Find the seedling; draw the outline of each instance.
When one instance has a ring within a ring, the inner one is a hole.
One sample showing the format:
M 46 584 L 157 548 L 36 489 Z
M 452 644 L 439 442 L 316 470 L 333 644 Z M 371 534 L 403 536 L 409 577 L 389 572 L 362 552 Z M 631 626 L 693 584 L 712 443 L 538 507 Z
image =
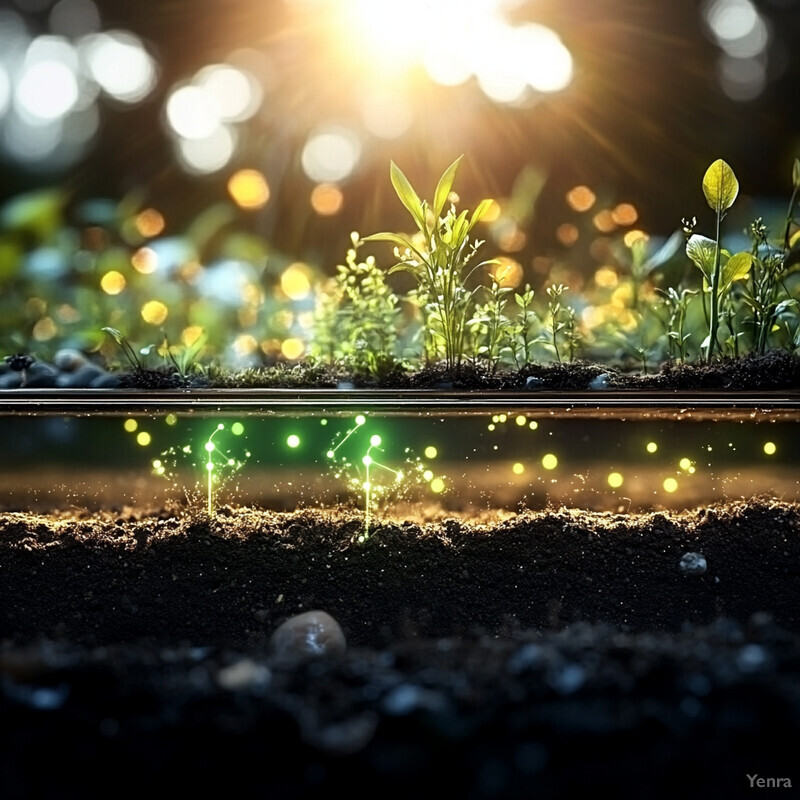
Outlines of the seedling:
M 414 238 L 402 233 L 383 232 L 366 237 L 364 241 L 385 241 L 395 245 L 394 255 L 399 260 L 388 272 L 405 271 L 411 274 L 417 282 L 426 327 L 433 340 L 435 351 L 442 350 L 448 368 L 458 368 L 463 357 L 467 324 L 474 306 L 474 289 L 467 288 L 467 281 L 476 269 L 495 262 L 472 263 L 483 241 L 470 241 L 472 228 L 485 216 L 491 206 L 491 200 L 483 200 L 469 218 L 467 209 L 458 214 L 452 202 L 446 213 L 442 214 L 449 200 L 456 173 L 462 157 L 458 157 L 445 171 L 437 184 L 432 205 L 420 199 L 404 174 L 393 161 L 390 167 L 390 179 L 399 198 L 411 215 L 419 233 Z

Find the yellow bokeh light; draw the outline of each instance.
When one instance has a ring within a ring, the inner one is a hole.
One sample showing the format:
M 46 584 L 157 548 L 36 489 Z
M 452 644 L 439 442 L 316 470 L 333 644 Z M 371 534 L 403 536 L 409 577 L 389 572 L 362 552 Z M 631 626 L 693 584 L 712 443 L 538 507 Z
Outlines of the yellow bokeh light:
M 288 338 L 282 342 L 281 347 L 282 356 L 290 360 L 295 360 L 301 357 L 305 350 L 305 345 L 302 340 L 295 338 Z
M 423 479 L 426 481 L 430 481 L 433 479 L 434 475 L 433 471 L 429 469 L 423 472 Z
M 258 349 L 258 342 L 255 337 L 249 334 L 241 334 L 234 339 L 233 348 L 238 357 L 243 357 L 251 355 Z
M 158 257 L 153 249 L 146 247 L 142 247 L 135 252 L 131 258 L 131 262 L 134 268 L 141 274 L 152 274 L 158 268 Z
M 611 212 L 612 219 L 617 225 L 626 226 L 634 224 L 638 219 L 638 211 L 631 203 L 621 203 L 614 208 Z
M 517 416 L 516 415 L 515 421 L 517 425 L 521 427 L 526 425 L 527 421 L 527 417 L 525 415 L 521 414 Z
M 131 433 L 138 429 L 138 421 L 132 418 L 128 418 L 130 419 L 126 419 L 123 426 L 125 431 Z
M 518 224 L 507 225 L 497 236 L 496 239 L 499 248 L 507 252 L 517 252 L 523 249 L 527 242 L 527 235 Z
M 56 324 L 51 317 L 47 316 L 37 321 L 33 327 L 32 331 L 32 335 L 35 340 L 42 342 L 51 340 L 57 335 L 58 331 Z
M 438 451 L 436 447 L 432 446 L 427 446 L 424 451 L 425 457 L 428 459 L 433 459 L 437 457 Z
M 204 330 L 201 326 L 193 325 L 191 326 L 185 327 L 181 333 L 181 342 L 187 347 L 192 347 L 203 336 Z
M 634 246 L 637 242 L 642 241 L 646 242 L 649 238 L 647 234 L 640 230 L 636 229 L 627 232 L 623 237 L 623 240 L 626 246 L 630 248 Z
M 494 279 L 500 287 L 516 288 L 521 282 L 523 275 L 523 268 L 516 260 L 506 257 L 501 256 L 496 259 L 497 263 L 492 268 L 491 273 Z
M 765 454 L 769 455 L 773 455 L 777 452 L 777 447 L 774 442 L 768 441 L 763 446 L 763 450 Z
M 311 290 L 311 284 L 308 272 L 308 268 L 303 264 L 297 262 L 292 264 L 282 273 L 280 281 L 282 290 L 289 299 L 297 301 L 301 300 L 307 297 Z
M 692 467 L 692 461 L 688 458 L 684 457 L 679 461 L 679 465 L 682 470 L 687 471 Z
M 566 196 L 567 204 L 574 210 L 580 212 L 585 212 L 592 208 L 596 200 L 596 196 L 594 192 L 585 185 L 579 185 L 570 190 Z
M 311 193 L 310 199 L 311 205 L 314 211 L 321 216 L 333 216 L 337 214 L 342 210 L 344 203 L 344 196 L 340 188 L 334 184 L 324 183 L 315 186 Z
M 655 453 L 658 449 L 658 444 L 652 441 L 647 443 L 646 448 L 647 452 L 653 454 L 651 453 Z
M 150 238 L 161 234 L 165 227 L 165 220 L 161 213 L 152 208 L 146 208 L 137 215 L 134 222 L 136 229 L 140 235 L 146 238 Z
M 603 233 L 609 233 L 615 230 L 617 223 L 615 222 L 611 211 L 605 209 L 597 213 L 593 218 L 593 223 L 596 229 Z
M 572 246 L 578 241 L 579 235 L 578 227 L 570 223 L 565 223 L 558 226 L 556 230 L 556 238 L 563 246 Z
M 266 179 L 259 171 L 252 169 L 240 169 L 229 178 L 227 185 L 228 192 L 236 204 L 241 208 L 249 210 L 256 210 L 264 207 L 270 199 L 270 191 Z
M 530 422 L 528 426 L 530 430 L 536 430 L 538 427 L 538 422 L 534 420 Z
M 178 419 L 177 415 L 173 413 L 168 413 L 165 418 L 165 423 L 169 426 L 173 426 L 177 424 Z
M 619 279 L 617 273 L 612 267 L 606 266 L 602 266 L 595 272 L 594 279 L 596 285 L 601 288 L 614 289 L 617 285 Z
M 558 460 L 556 456 L 552 453 L 548 453 L 543 457 L 541 462 L 543 467 L 548 470 L 552 470 L 556 468 L 558 464 Z
M 614 488 L 618 488 L 622 486 L 624 479 L 622 475 L 618 472 L 612 472 L 607 476 L 607 481 L 610 487 Z
M 664 480 L 662 485 L 664 490 L 668 493 L 674 493 L 678 488 L 678 481 L 674 478 L 671 477 Z
M 115 270 L 112 270 L 105 273 L 102 277 L 100 283 L 102 291 L 109 295 L 118 295 L 126 288 L 126 280 L 123 274 Z
M 137 443 L 141 446 L 148 446 L 151 442 L 151 435 L 145 431 L 141 431 L 136 438 Z
M 430 483 L 430 487 L 432 492 L 436 493 L 440 493 L 444 491 L 445 486 L 444 482 L 442 478 L 437 477 L 433 479 Z
M 145 322 L 154 325 L 162 325 L 167 318 L 168 314 L 168 307 L 162 302 L 156 300 L 152 300 L 145 303 L 141 310 L 141 315 Z
M 521 475 L 524 471 L 524 465 L 519 462 L 515 462 L 512 467 L 512 472 L 516 475 Z

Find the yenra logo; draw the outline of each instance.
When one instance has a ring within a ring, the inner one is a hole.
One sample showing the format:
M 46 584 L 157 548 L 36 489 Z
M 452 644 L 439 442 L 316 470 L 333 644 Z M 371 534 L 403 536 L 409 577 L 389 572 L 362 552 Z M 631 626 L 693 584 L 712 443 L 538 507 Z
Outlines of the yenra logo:
M 790 778 L 782 777 L 775 778 L 771 776 L 767 778 L 761 777 L 757 774 L 751 775 L 746 773 L 746 776 L 750 784 L 750 788 L 792 788 L 792 782 Z

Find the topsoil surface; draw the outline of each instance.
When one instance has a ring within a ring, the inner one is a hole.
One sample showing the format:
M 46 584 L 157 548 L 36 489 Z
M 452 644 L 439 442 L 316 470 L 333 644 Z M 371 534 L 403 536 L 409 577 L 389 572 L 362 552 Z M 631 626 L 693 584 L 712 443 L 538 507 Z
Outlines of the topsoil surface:
M 356 511 L 314 510 L 283 513 L 223 507 L 212 518 L 179 510 L 3 514 L 0 518 L 0 785 L 7 798 L 91 798 L 119 791 L 216 791 L 263 797 L 303 797 L 393 789 L 395 796 L 554 798 L 603 793 L 614 798 L 705 798 L 751 796 L 760 778 L 800 786 L 796 749 L 800 727 L 800 505 L 754 499 L 695 511 L 617 514 L 551 510 L 468 519 L 454 515 L 376 522 L 367 541 L 359 542 L 364 520 Z M 276 652 L 269 637 L 286 618 L 317 608 L 336 618 L 348 643 L 345 652 L 293 659 Z

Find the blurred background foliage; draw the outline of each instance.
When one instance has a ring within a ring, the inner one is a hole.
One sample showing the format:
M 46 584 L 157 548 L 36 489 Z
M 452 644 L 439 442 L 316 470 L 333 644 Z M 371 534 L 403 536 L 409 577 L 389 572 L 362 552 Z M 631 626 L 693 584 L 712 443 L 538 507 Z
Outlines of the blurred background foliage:
M 799 75 L 795 44 L 800 31 L 798 0 L 676 0 L 668 4 L 635 0 L 247 0 L 148 0 L 123 4 L 109 0 L 13 0 L 0 9 L 0 348 L 49 358 L 59 347 L 105 348 L 104 326 L 116 327 L 135 345 L 204 343 L 204 358 L 240 367 L 307 355 L 320 293 L 345 262 L 353 231 L 404 230 L 406 216 L 387 179 L 390 159 L 398 163 L 421 193 L 429 197 L 443 168 L 464 152 L 457 189 L 461 206 L 473 208 L 487 196 L 495 202 L 476 232 L 485 242 L 481 257 L 502 257 L 504 284 L 521 292 L 529 283 L 545 316 L 547 285 L 564 284 L 584 337 L 598 355 L 634 360 L 667 348 L 664 322 L 651 310 L 660 290 L 677 285 L 693 270 L 682 253 L 644 275 L 639 268 L 693 215 L 710 232 L 713 223 L 699 186 L 707 164 L 722 156 L 735 168 L 744 192 L 726 222 L 726 247 L 747 248 L 746 228 L 759 215 L 777 237 L 782 234 L 793 161 L 800 151 L 800 106 L 792 100 Z M 392 275 L 392 288 L 401 298 L 411 285 Z M 380 248 L 370 245 L 380 267 L 392 266 Z M 402 303 L 405 324 L 414 310 Z

